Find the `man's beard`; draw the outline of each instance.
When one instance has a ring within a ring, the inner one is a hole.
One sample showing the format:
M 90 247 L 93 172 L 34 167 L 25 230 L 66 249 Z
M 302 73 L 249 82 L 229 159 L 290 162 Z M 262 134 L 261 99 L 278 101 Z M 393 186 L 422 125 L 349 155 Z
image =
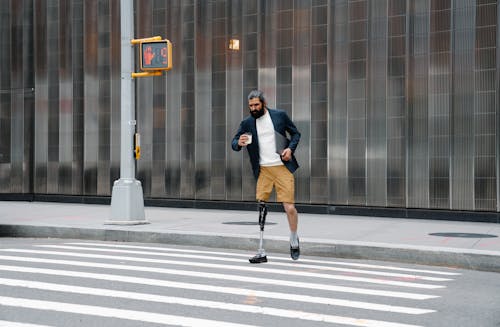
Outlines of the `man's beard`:
M 260 110 L 250 111 L 250 114 L 256 119 L 257 119 L 263 116 L 265 112 L 263 106 Z

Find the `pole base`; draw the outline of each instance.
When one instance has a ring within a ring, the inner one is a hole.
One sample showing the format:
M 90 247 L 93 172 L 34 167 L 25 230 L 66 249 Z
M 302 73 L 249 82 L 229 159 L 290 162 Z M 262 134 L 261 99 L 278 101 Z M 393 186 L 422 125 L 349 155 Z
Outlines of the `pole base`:
M 122 178 L 114 182 L 112 191 L 111 208 L 111 218 L 104 223 L 106 224 L 129 225 L 144 224 L 150 223 L 145 218 L 143 192 L 141 182 L 135 179 L 124 179 Z

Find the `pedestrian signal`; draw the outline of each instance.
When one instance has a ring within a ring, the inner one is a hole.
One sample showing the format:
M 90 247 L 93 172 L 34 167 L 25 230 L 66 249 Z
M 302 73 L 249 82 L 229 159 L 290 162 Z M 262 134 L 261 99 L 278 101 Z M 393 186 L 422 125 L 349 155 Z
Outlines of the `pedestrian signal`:
M 153 41 L 144 41 L 140 42 L 140 70 L 145 71 L 151 71 L 170 70 L 172 67 L 172 43 L 168 40 L 157 40 Z

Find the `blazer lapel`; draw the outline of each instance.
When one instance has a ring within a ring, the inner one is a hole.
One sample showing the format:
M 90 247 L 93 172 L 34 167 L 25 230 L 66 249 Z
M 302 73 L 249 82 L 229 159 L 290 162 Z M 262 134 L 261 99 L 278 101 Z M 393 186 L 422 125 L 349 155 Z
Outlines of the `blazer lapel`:
M 278 114 L 277 116 L 273 110 L 268 110 L 269 113 L 274 127 L 274 130 L 279 133 L 283 135 L 283 129 L 284 129 L 282 125 L 283 125 L 282 121 L 279 117 Z
M 254 145 L 258 146 L 258 138 L 256 126 L 256 119 L 252 119 L 250 123 L 250 129 L 249 127 L 251 134 L 252 132 L 252 144 L 256 144 Z

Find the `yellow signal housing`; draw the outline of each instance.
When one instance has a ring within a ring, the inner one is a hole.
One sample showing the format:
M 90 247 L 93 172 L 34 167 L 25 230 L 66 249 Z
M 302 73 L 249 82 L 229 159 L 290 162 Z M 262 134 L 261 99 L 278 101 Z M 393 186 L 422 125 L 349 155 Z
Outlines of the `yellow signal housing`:
M 172 43 L 168 40 L 158 40 L 144 39 L 139 42 L 140 62 L 140 71 L 166 71 L 172 69 Z
M 140 146 L 140 135 L 139 133 L 135 133 L 134 138 L 135 143 L 134 154 L 136 160 L 139 160 L 141 155 Z
M 161 76 L 162 74 L 162 72 L 160 71 L 149 71 L 145 72 L 141 72 L 135 73 L 137 72 L 131 73 L 132 78 L 148 77 L 157 76 Z
M 136 45 L 136 44 L 140 44 L 142 42 L 155 41 L 162 40 L 162 37 L 160 36 L 153 36 L 153 37 L 137 39 L 133 39 L 131 40 L 131 44 Z

